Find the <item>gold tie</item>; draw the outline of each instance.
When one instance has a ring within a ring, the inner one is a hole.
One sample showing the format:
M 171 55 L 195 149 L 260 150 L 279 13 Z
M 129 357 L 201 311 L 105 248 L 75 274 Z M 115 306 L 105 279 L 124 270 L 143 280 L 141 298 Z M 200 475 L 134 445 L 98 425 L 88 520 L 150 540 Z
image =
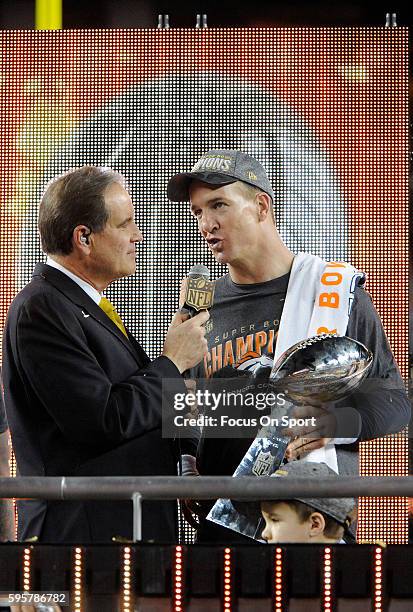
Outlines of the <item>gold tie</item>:
M 105 313 L 115 324 L 122 332 L 128 339 L 126 330 L 121 319 L 119 315 L 110 301 L 106 297 L 102 297 L 99 303 L 100 307 Z

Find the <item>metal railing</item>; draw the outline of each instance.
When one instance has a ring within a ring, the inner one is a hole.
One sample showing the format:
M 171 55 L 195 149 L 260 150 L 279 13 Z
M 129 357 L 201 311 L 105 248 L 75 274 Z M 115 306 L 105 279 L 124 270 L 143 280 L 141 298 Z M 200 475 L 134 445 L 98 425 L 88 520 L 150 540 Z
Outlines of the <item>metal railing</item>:
M 99 477 L 32 477 L 0 478 L 0 498 L 59 500 L 133 500 L 133 539 L 138 542 L 141 538 L 141 527 L 142 517 L 141 504 L 142 500 L 205 499 L 229 498 L 240 500 L 252 500 L 287 499 L 296 497 L 305 498 L 376 497 L 413 497 L 413 476 L 399 477 L 350 477 L 344 476 L 328 478 L 322 481 L 288 478 L 278 479 L 271 477 L 255 477 L 247 476 L 234 478 L 230 476 L 214 477 L 209 476 L 189 477 L 167 476 L 145 477 Z

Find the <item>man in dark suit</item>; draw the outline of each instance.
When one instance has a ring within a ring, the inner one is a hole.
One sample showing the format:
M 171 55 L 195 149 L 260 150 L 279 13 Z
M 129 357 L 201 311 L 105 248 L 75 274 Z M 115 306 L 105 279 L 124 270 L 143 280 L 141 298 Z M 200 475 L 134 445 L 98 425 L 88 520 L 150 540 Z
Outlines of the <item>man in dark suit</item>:
M 174 316 L 165 339 L 162 355 L 151 362 L 139 344 L 128 332 L 111 304 L 101 294 L 113 280 L 135 273 L 135 245 L 144 239 L 134 220 L 134 208 L 121 176 L 107 169 L 85 166 L 57 178 L 47 188 L 40 204 L 39 227 L 43 249 L 48 256 L 46 264 L 37 264 L 31 282 L 17 295 L 8 312 L 3 341 L 3 371 L 5 403 L 19 474 L 36 476 L 176 475 L 176 454 L 171 441 L 161 437 L 162 410 L 167 402 L 162 402 L 162 382 L 169 398 L 176 392 L 186 391 L 181 372 L 199 363 L 206 351 L 204 324 L 209 316 L 206 312 L 188 320 L 180 312 Z M 109 541 L 114 536 L 132 537 L 132 510 L 130 502 L 58 501 L 25 501 L 19 503 L 19 538 L 26 539 L 37 535 L 40 541 L 85 542 Z M 143 538 L 170 541 L 175 537 L 175 502 L 145 502 L 143 512 Z
M 1 369 L 0 372 L 0 477 L 8 477 L 10 474 L 10 468 L 9 463 L 10 459 L 9 438 L 9 433 L 2 395 Z M 8 499 L 0 499 L 0 541 L 13 540 L 14 536 L 14 517 L 12 500 Z

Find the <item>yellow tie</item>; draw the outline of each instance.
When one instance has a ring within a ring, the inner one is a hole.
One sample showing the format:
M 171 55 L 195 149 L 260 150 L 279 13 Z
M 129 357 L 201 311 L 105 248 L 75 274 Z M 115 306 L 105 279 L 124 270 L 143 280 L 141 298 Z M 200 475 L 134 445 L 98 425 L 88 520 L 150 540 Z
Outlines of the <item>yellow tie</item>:
M 106 297 L 102 297 L 99 303 L 100 307 L 105 313 L 115 324 L 122 332 L 128 339 L 126 330 L 121 319 L 119 315 L 110 301 Z

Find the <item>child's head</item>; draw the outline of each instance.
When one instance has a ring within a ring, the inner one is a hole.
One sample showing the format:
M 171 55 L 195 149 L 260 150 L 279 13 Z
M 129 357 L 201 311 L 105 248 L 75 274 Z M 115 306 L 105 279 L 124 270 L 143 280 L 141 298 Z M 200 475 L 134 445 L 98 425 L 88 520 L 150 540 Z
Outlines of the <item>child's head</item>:
M 269 543 L 290 542 L 312 543 L 325 542 L 337 542 L 341 540 L 346 530 L 354 518 L 355 500 L 351 498 L 296 498 L 296 499 L 265 501 L 261 503 L 261 513 L 266 523 L 261 537 Z M 300 461 L 296 461 L 285 465 L 274 474 L 275 477 L 291 477 L 322 480 L 327 477 L 338 475 L 324 463 L 316 463 Z
M 279 500 L 261 503 L 261 513 L 266 523 L 261 537 L 269 543 L 290 542 L 312 543 L 327 542 L 338 542 L 343 538 L 345 527 L 330 516 L 298 500 Z

